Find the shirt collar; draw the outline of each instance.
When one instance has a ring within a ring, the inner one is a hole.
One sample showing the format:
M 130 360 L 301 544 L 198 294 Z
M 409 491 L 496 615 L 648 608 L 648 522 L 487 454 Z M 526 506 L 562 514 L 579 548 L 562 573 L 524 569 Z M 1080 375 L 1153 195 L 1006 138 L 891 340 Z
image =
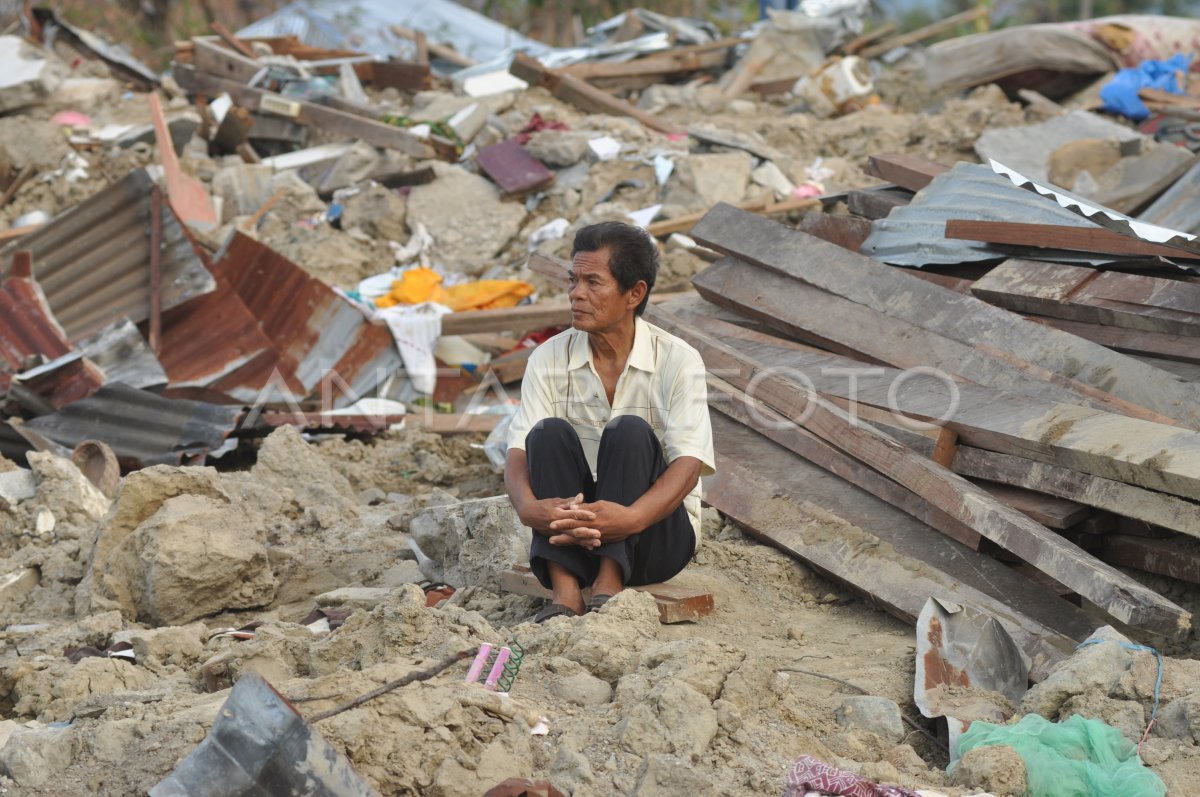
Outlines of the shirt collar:
M 627 366 L 651 373 L 655 366 L 654 348 L 647 322 L 639 316 L 635 318 L 635 334 L 633 346 L 627 361 Z M 569 349 L 568 370 L 574 370 L 592 362 L 592 354 L 586 333 L 580 332 L 574 336 Z

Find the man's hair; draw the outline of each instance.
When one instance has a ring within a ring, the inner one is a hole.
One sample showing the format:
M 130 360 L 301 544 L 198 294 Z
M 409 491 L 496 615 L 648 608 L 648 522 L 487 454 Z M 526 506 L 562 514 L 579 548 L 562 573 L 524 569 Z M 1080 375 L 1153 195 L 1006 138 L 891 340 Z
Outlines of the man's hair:
M 621 291 L 628 292 L 640 281 L 646 281 L 647 293 L 634 312 L 640 317 L 647 306 L 650 292 L 655 283 L 658 267 L 658 248 L 652 237 L 642 228 L 628 224 L 609 221 L 588 226 L 579 230 L 575 235 L 572 252 L 572 259 L 578 252 L 597 252 L 604 249 L 608 251 L 610 269 Z

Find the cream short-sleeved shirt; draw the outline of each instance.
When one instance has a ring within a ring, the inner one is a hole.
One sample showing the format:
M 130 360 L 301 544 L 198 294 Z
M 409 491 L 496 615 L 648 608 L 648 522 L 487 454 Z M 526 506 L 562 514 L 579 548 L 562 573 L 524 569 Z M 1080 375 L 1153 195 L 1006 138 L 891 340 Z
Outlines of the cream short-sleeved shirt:
M 702 463 L 702 475 L 711 475 L 715 470 L 711 427 L 708 413 L 705 367 L 699 353 L 687 343 L 638 317 L 635 321 L 634 343 L 610 406 L 602 383 L 595 369 L 587 334 L 571 328 L 544 342 L 529 358 L 522 387 L 521 405 L 510 427 L 508 447 L 524 450 L 527 435 L 538 421 L 551 417 L 567 419 L 578 435 L 594 478 L 596 473 L 599 444 L 605 426 L 616 416 L 635 415 L 647 421 L 660 441 L 667 465 L 682 456 L 694 457 Z M 699 482 L 683 502 L 698 539 L 700 535 L 701 486 Z

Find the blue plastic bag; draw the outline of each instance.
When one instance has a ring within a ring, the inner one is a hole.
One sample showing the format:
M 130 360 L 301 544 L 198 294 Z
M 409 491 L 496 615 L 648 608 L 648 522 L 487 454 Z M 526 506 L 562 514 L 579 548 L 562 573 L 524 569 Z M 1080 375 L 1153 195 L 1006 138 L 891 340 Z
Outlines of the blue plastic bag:
M 1104 104 L 1104 109 L 1121 114 L 1135 121 L 1145 120 L 1149 115 L 1149 110 L 1138 95 L 1139 89 L 1150 88 L 1181 95 L 1186 92 L 1186 84 L 1178 78 L 1180 73 L 1188 73 L 1191 56 L 1180 53 L 1165 61 L 1148 60 L 1141 63 L 1138 67 L 1122 69 L 1100 90 L 1100 97 Z

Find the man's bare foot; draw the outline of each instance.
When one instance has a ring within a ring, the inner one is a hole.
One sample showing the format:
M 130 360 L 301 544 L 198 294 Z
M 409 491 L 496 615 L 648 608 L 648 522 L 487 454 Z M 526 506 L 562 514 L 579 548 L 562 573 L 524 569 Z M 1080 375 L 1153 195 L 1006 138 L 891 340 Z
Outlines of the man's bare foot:
M 603 556 L 598 573 L 591 587 L 593 602 L 597 598 L 602 596 L 611 597 L 617 594 L 624 588 L 621 569 L 615 560 Z
M 555 562 L 548 562 L 548 569 L 552 587 L 552 602 L 569 608 L 578 615 L 583 614 L 586 608 L 584 602 L 580 585 L 576 577 L 563 567 Z

